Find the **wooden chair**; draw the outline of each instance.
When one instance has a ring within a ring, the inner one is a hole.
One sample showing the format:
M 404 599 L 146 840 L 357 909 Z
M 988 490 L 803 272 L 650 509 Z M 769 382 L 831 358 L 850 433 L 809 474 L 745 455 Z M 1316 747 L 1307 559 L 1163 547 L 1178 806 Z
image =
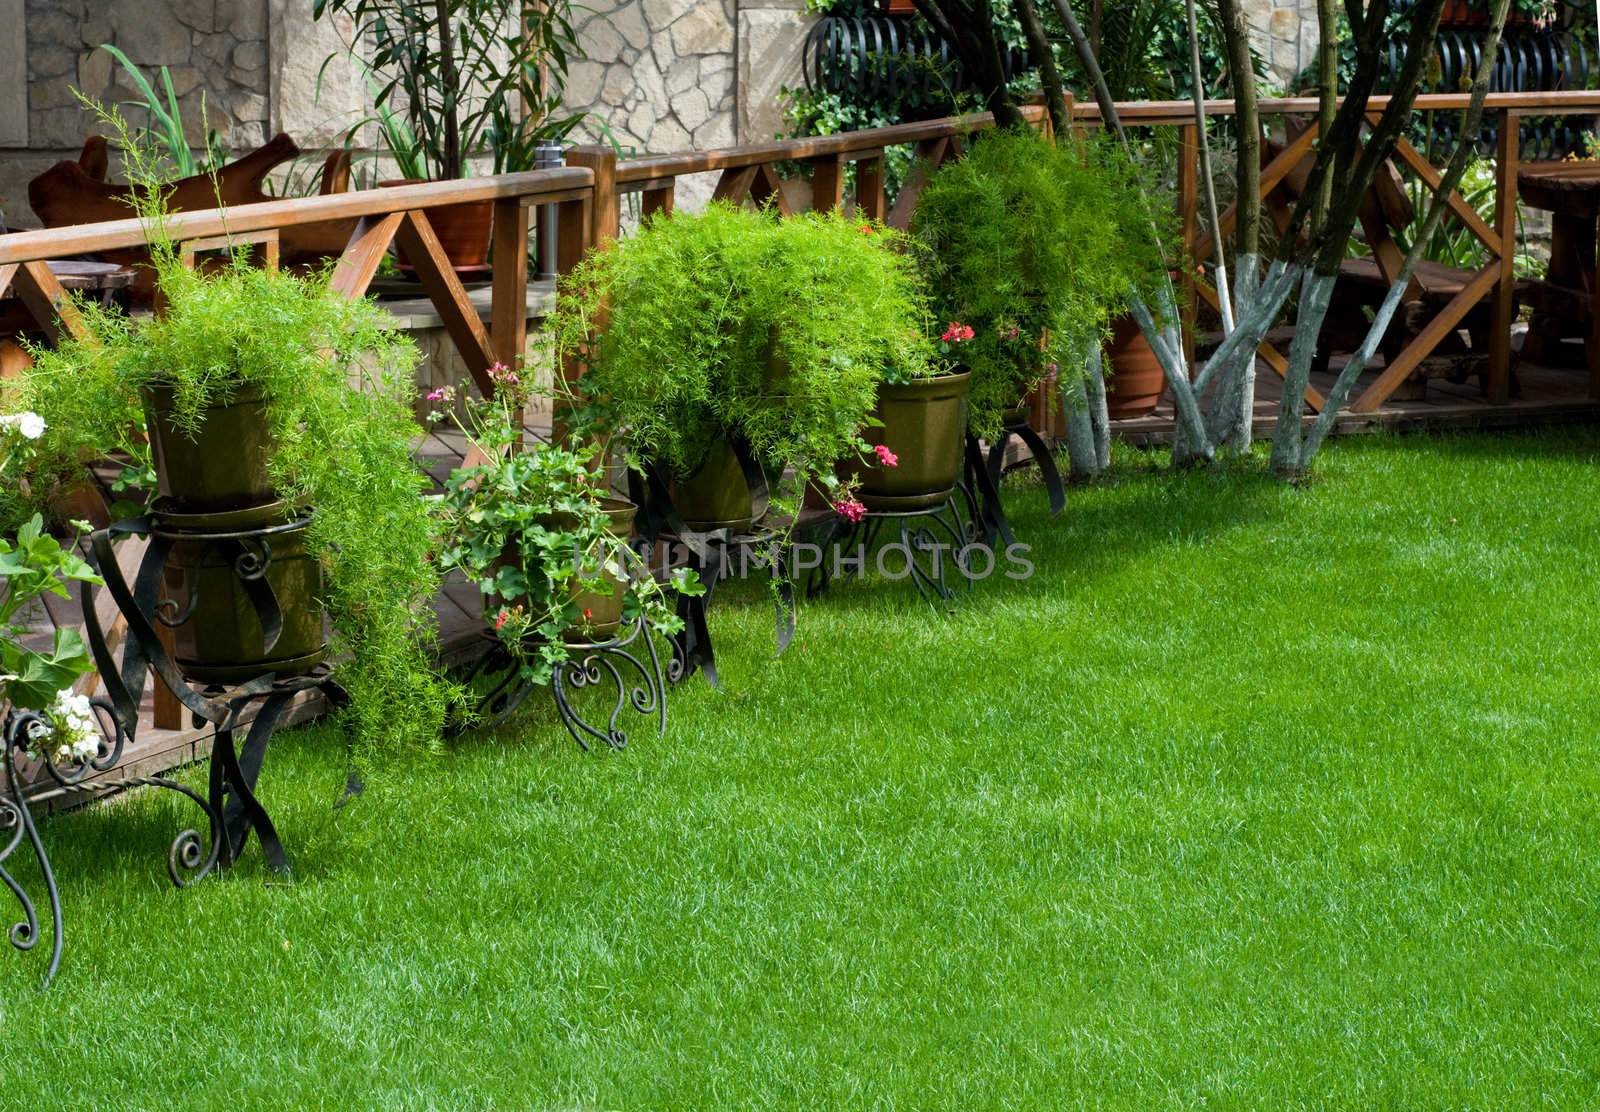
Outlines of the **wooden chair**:
M 127 186 L 108 182 L 109 158 L 107 140 L 101 136 L 90 136 L 78 159 L 59 162 L 29 182 L 29 202 L 44 227 L 58 227 L 128 218 L 133 211 Z M 169 205 L 171 211 L 200 210 L 273 200 L 262 188 L 262 182 L 274 168 L 299 156 L 299 148 L 287 134 L 280 133 L 265 145 L 220 169 L 214 181 L 208 174 L 185 178 L 173 183 Z M 355 229 L 355 220 L 336 220 L 283 229 L 279 246 L 281 265 L 300 268 L 315 266 L 342 253 Z M 350 182 L 350 151 L 340 150 L 328 154 L 321 171 L 320 194 L 347 192 Z M 105 251 L 106 261 L 141 267 L 131 296 L 138 302 L 147 304 L 153 292 L 153 280 L 146 266 L 147 254 L 141 250 Z
M 1372 315 L 1387 295 L 1406 255 L 1396 240 L 1396 230 L 1409 228 L 1418 216 L 1399 173 L 1391 161 L 1385 161 L 1361 202 L 1357 215 L 1370 255 L 1345 259 L 1320 340 L 1314 372 L 1326 372 L 1333 351 L 1353 351 L 1367 335 Z M 1460 383 L 1475 374 L 1486 388 L 1489 346 L 1493 323 L 1492 300 L 1485 296 L 1391 396 L 1397 400 L 1419 400 L 1425 396 L 1427 379 L 1441 378 Z M 1379 346 L 1386 363 L 1391 365 L 1404 349 L 1476 276 L 1476 272 L 1424 260 L 1417 265 L 1404 293 L 1402 304 Z M 1281 232 L 1285 231 L 1292 209 L 1306 187 L 1311 164 L 1308 159 L 1297 165 L 1267 197 L 1264 208 Z M 1262 146 L 1268 161 L 1285 148 L 1268 142 Z M 1292 142 L 1300 131 L 1291 119 L 1288 138 Z

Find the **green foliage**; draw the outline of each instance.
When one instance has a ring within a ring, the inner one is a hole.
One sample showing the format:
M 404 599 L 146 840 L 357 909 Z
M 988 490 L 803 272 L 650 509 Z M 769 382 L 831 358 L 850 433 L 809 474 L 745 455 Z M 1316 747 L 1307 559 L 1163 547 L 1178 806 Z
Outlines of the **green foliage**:
M 495 173 L 532 169 L 536 142 L 564 137 L 585 118 L 582 114 L 560 115 L 570 57 L 584 57 L 571 22 L 572 7 L 567 0 L 536 4 L 503 0 L 313 0 L 314 17 L 343 14 L 355 22 L 349 53 L 376 74 L 375 117 L 403 162 L 407 176 L 453 179 L 464 176 L 469 158 L 492 153 Z
M 979 436 L 997 433 L 1003 414 L 1054 368 L 1068 387 L 1081 381 L 1085 356 L 1134 288 L 1148 289 L 1165 271 L 1161 245 L 1168 233 L 1151 221 L 1171 206 L 1148 202 L 1149 186 L 1110 142 L 1052 142 L 1027 129 L 982 135 L 964 159 L 941 167 L 924 192 L 912 229 L 927 248 L 923 254 L 934 307 L 941 321 L 969 325 L 977 335 L 960 345 L 958 355 L 974 373 L 968 420 Z
M 772 475 L 792 466 L 798 480 L 813 478 L 832 488 L 834 462 L 853 453 L 886 366 L 911 375 L 931 373 L 925 315 L 913 264 L 899 248 L 902 238 L 882 226 L 831 214 L 807 214 L 786 219 L 713 203 L 703 213 L 651 220 L 635 237 L 589 257 L 562 284 L 556 324 L 559 351 L 588 365 L 582 384 L 588 418 L 603 437 L 614 438 L 632 467 L 652 460 L 679 475 L 694 475 L 715 442 L 730 437 L 743 438 Z
M 789 128 L 777 138 L 818 136 L 890 126 L 919 116 L 905 112 L 903 100 L 890 105 L 870 98 L 848 99 L 839 94 L 781 87 L 780 96 Z M 893 196 L 898 192 L 913 161 L 913 149 L 905 145 L 890 145 L 884 152 L 884 178 L 886 195 Z M 853 187 L 856 165 L 852 162 L 846 168 L 846 189 Z
M 434 529 L 422 496 L 426 483 L 408 449 L 419 433 L 408 408 L 416 352 L 371 302 L 348 302 L 328 292 L 325 278 L 269 274 L 239 259 L 216 273 L 199 274 L 158 248 L 153 256 L 167 311 L 145 321 L 130 321 L 116 310 L 82 304 L 89 337 L 38 350 L 23 387 L 23 401 L 47 419 L 48 475 L 58 475 L 138 435 L 140 388 L 163 385 L 175 391 L 174 422 L 180 430 L 196 428 L 206 407 L 227 402 L 247 386 L 261 389 L 277 445 L 270 469 L 282 497 L 314 508 L 309 540 L 328 568 L 325 598 L 343 657 L 339 681 L 351 693 L 353 726 L 362 741 L 422 742 L 437 736 L 446 693 L 433 678 L 428 655 L 433 621 L 429 601 L 438 587 L 438 574 L 429 562 Z
M 820 57 L 824 88 L 782 90 L 791 136 L 821 135 L 950 115 L 982 101 L 969 90 L 963 93 L 961 75 L 953 63 L 941 65 L 937 57 L 873 50 L 861 55 L 852 51 Z M 1191 68 L 1184 0 L 1078 0 L 1078 13 L 1094 43 L 1097 58 L 1115 99 L 1187 99 L 1191 89 Z M 1203 83 L 1208 96 L 1230 96 L 1224 40 L 1217 19 L 1215 0 L 1200 0 L 1199 32 Z M 1066 85 L 1086 98 L 1091 89 L 1052 4 L 1044 3 L 1038 7 Z M 808 0 L 808 7 L 828 16 L 866 18 L 882 15 L 877 0 Z M 1003 49 L 1026 52 L 1025 37 L 1009 5 L 997 4 L 995 14 Z M 897 190 L 911 156 L 909 150 L 889 148 L 886 180 L 891 195 Z M 1013 94 L 1023 99 L 1039 91 L 1037 71 L 1025 69 L 1011 84 Z M 910 35 L 932 35 L 931 29 L 918 14 L 905 22 Z M 1257 81 L 1265 81 L 1266 65 L 1252 49 Z
M 86 335 L 66 338 L 55 348 L 38 348 L 20 389 L 20 403 L 46 420 L 29 486 L 36 499 L 87 461 L 138 439 L 143 429 L 140 390 L 158 386 L 174 391 L 173 422 L 180 430 L 196 428 L 202 412 L 250 387 L 261 390 L 276 443 L 270 474 L 282 498 L 315 509 L 308 538 L 327 568 L 324 601 L 334 621 L 341 685 L 351 694 L 349 717 L 359 743 L 433 744 L 450 694 L 433 674 L 429 656 L 435 624 L 430 602 L 440 579 L 432 563 L 433 519 L 422 497 L 427 482 L 411 456 L 409 444 L 421 434 L 408 409 L 417 352 L 371 301 L 350 302 L 329 291 L 326 275 L 303 278 L 253 269 L 242 253 L 214 274 L 185 267 L 167 229 L 162 179 L 157 158 L 131 136 L 119 114 L 94 107 L 117 134 L 166 307 L 160 316 L 132 321 L 117 308 L 79 301 Z
M 1099 0 L 1089 5 L 1087 28 L 1095 40 L 1096 56 L 1115 100 L 1189 99 L 1192 91 L 1192 69 L 1184 0 Z M 1202 83 L 1207 97 L 1231 97 L 1227 56 L 1215 0 L 1199 0 L 1197 26 L 1201 57 Z M 1090 89 L 1074 50 L 1057 49 L 1064 81 L 1087 97 Z M 1265 79 L 1265 64 L 1252 47 L 1252 58 L 1258 83 Z M 1053 4 L 1042 5 L 1041 15 L 1054 20 Z
M 148 442 L 143 433 L 143 407 L 137 393 L 120 378 L 112 359 L 96 357 L 56 371 L 51 349 L 33 350 L 35 365 L 13 387 L 4 403 L 7 409 L 45 415 L 45 427 L 38 438 L 12 451 L 9 474 L 0 475 L 0 532 L 15 531 L 35 513 L 48 513 L 53 496 L 84 483 L 86 462 L 111 455 L 132 461 L 125 474 L 138 486 L 146 476 L 153 476 Z M 98 335 L 115 345 L 131 333 L 133 325 L 124 314 L 105 311 L 96 304 L 84 304 Z
M 140 129 L 137 138 L 141 144 L 158 150 L 171 165 L 176 177 L 186 177 L 215 172 L 228 162 L 229 151 L 221 135 L 209 126 L 203 94 L 201 104 L 202 125 L 205 130 L 205 157 L 203 161 L 195 158 L 186 136 L 180 105 L 167 66 L 160 67 L 159 74 L 162 89 L 160 95 L 142 72 L 117 46 L 108 43 L 99 46 L 118 62 L 141 95 L 141 100 L 129 103 L 144 110 L 148 118 L 146 126 Z
M 644 617 L 654 630 L 671 635 L 683 627 L 667 595 L 643 561 L 611 525 L 604 504 L 604 473 L 595 443 L 525 445 L 520 413 L 531 391 L 516 371 L 498 366 L 490 370 L 498 385 L 493 399 L 465 398 L 466 421 L 451 415 L 485 463 L 456 469 L 447 481 L 441 508 L 444 540 L 439 563 L 443 572 L 459 571 L 501 605 L 491 620 L 495 633 L 531 682 L 548 683 L 554 667 L 571 656 L 566 642 L 574 632 L 582 636 L 592 615 L 583 606 L 585 592 L 608 595 L 622 584 L 625 622 Z M 680 569 L 673 582 L 684 593 L 699 593 L 694 573 Z M 448 405 L 456 399 L 448 387 L 429 397 Z
M 44 531 L 42 518 L 36 514 L 20 528 L 13 543 L 0 534 L 0 703 L 42 711 L 48 709 L 56 696 L 93 667 L 88 651 L 74 628 L 57 628 L 51 648 L 45 651 L 26 648 L 21 644 L 26 631 L 17 618 L 26 606 L 45 593 L 71 598 L 66 582 L 101 583 L 88 564 Z M 0 428 L 0 452 L 9 433 Z M 0 476 L 4 476 L 6 457 L 0 454 Z

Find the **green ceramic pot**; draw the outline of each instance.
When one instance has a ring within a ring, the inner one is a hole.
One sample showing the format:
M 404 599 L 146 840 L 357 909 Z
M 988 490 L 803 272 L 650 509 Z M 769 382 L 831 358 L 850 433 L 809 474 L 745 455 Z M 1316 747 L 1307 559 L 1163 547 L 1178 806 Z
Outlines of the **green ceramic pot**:
M 674 505 L 688 527 L 701 533 L 723 528 L 734 534 L 746 532 L 753 526 L 754 508 L 751 489 L 737 455 L 728 440 L 721 440 L 712 447 L 705 461 L 693 476 L 675 479 L 673 496 Z
M 626 583 L 608 571 L 603 580 L 611 586 L 608 591 L 586 590 L 575 580 L 571 586 L 572 598 L 581 614 L 588 614 L 563 634 L 564 640 L 570 644 L 599 643 L 613 638 L 621 627 L 626 591 Z M 602 497 L 600 503 L 608 522 L 607 531 L 614 538 L 626 540 L 631 534 L 637 507 L 631 502 L 621 498 Z M 541 517 L 540 522 L 550 528 L 560 530 L 576 528 L 578 522 L 571 514 L 549 514 Z M 495 614 L 505 603 L 500 597 L 492 594 L 485 597 L 485 617 L 491 624 Z M 496 566 L 520 564 L 520 555 L 509 544 Z
M 319 605 L 323 584 L 320 562 L 307 550 L 305 514 L 297 517 L 281 502 L 228 513 L 198 514 L 175 512 L 170 502 L 158 502 L 153 513 L 155 536 L 174 541 L 164 572 L 164 593 L 173 614 L 187 616 L 172 629 L 174 660 L 187 679 L 210 683 L 234 683 L 270 672 L 288 676 L 308 672 L 323 661 L 326 651 L 323 609 Z M 241 555 L 247 564 L 267 554 L 265 576 L 282 614 L 283 627 L 274 646 L 266 647 L 261 623 L 238 572 Z M 214 536 L 284 526 L 288 528 L 240 545 Z
M 146 409 L 159 492 L 183 513 L 207 513 L 265 506 L 277 500 L 267 470 L 276 447 L 260 392 L 252 387 L 240 390 L 229 403 L 206 408 L 192 437 L 174 425 L 175 394 L 169 387 L 149 387 L 141 391 Z
M 960 475 L 966 423 L 966 400 L 971 384 L 970 371 L 902 384 L 880 384 L 874 415 L 882 426 L 867 428 L 862 435 L 870 444 L 887 446 L 899 459 L 894 468 L 878 465 L 873 457 L 856 469 L 862 478 L 856 496 L 871 511 L 900 511 L 936 506 L 948 498 Z

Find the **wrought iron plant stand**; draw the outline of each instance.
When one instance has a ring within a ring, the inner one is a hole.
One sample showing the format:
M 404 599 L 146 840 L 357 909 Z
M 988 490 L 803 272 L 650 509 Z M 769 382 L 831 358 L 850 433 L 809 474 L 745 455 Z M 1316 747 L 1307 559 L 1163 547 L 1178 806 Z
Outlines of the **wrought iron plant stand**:
M 970 545 L 981 542 L 986 522 L 984 506 L 964 479 L 942 500 L 931 505 L 894 509 L 867 509 L 857 521 L 844 521 L 836 517 L 822 547 L 831 548 L 832 560 L 825 554 L 808 583 L 807 597 L 820 596 L 838 578 L 847 579 L 863 573 L 865 564 L 886 529 L 897 531 L 908 574 L 922 598 L 935 608 L 956 598 L 957 590 L 950 585 L 948 571 L 954 567 L 970 590 L 974 581 L 967 565 L 966 553 Z M 854 546 L 858 552 L 855 560 L 841 561 L 837 554 Z M 836 574 L 840 568 L 848 569 L 841 575 Z
M 181 527 L 186 515 L 156 515 L 114 525 L 90 536 L 91 555 L 126 627 L 121 663 L 116 660 L 89 590 L 83 595 L 85 633 L 107 696 L 92 701 L 103 730 L 96 756 L 65 761 L 49 751 L 50 723 L 34 712 L 10 710 L 2 724 L 8 794 L 0 799 L 0 879 L 22 905 L 23 918 L 9 930 L 12 946 L 32 951 L 41 937 L 36 905 L 3 863 L 26 841 L 38 860 L 53 927 L 52 952 L 44 983 L 48 985 L 59 969 L 63 939 L 61 906 L 53 872 L 31 809 L 44 802 L 148 785 L 177 792 L 198 806 L 208 822 L 209 837 L 185 828 L 170 845 L 167 868 L 174 884 L 181 888 L 235 862 L 253 831 L 272 870 L 288 872 L 288 861 L 275 826 L 254 790 L 272 735 L 297 696 L 318 688 L 336 705 L 345 700 L 318 652 L 272 660 L 286 624 L 275 585 L 274 544 L 304 534 L 308 517 L 247 528 L 190 532 Z M 177 781 L 160 776 L 111 777 L 135 735 L 146 676 L 151 670 L 191 714 L 196 726 L 209 722 L 215 729 L 206 796 Z M 252 675 L 242 679 L 177 661 L 156 630 L 158 625 L 177 630 L 195 621 L 205 592 L 231 579 L 250 616 L 241 623 L 258 630 L 261 655 Z M 209 564 L 209 578 L 191 577 L 183 599 L 161 598 L 172 552 L 178 544 Z M 114 537 L 149 536 L 149 544 L 131 585 L 123 575 L 112 547 Z M 32 778 L 22 775 L 19 757 L 39 750 Z M 235 735 L 249 726 L 241 749 Z
M 1004 466 L 1004 457 L 1010 441 L 1015 438 L 1029 450 L 1032 462 L 1038 466 L 1049 497 L 1052 515 L 1061 513 L 1066 505 L 1063 481 L 1051 449 L 1031 424 L 1025 412 L 1008 413 L 997 438 L 988 444 L 985 463 L 988 474 L 987 490 L 992 491 L 998 506 L 998 491 Z
M 684 565 L 696 573 L 704 589 L 700 595 L 679 595 L 676 610 L 684 628 L 672 638 L 672 652 L 667 667 L 667 678 L 674 686 L 700 671 L 714 688 L 721 688 L 708 620 L 709 609 L 717 584 L 727 577 L 735 561 L 746 562 L 753 552 L 759 565 L 769 574 L 775 590 L 775 656 L 783 654 L 792 640 L 795 628 L 795 600 L 792 582 L 788 574 L 792 545 L 783 543 L 785 531 L 765 524 L 770 497 L 763 473 L 741 444 L 735 447 L 752 497 L 751 525 L 746 528 L 695 529 L 686 522 L 675 505 L 664 476 L 652 467 L 642 476 L 630 473 L 630 496 L 641 509 L 636 520 L 642 557 L 650 564 L 654 548 L 661 543 L 681 549 L 668 557 L 671 565 L 681 556 Z
M 625 710 L 655 719 L 658 733 L 666 732 L 666 690 L 660 658 L 647 621 L 640 618 L 624 624 L 615 636 L 600 642 L 568 642 L 568 658 L 554 666 L 549 686 L 561 722 L 581 749 L 588 752 L 590 739 L 619 750 L 625 748 L 630 737 L 620 724 Z M 508 721 L 538 684 L 524 677 L 520 664 L 496 637 L 485 635 L 490 644 L 463 678 L 464 684 L 484 687 L 476 702 L 477 715 L 473 723 L 493 728 Z M 615 689 L 614 699 L 601 719 L 591 719 L 577 705 L 583 693 L 600 690 L 608 684 Z M 463 721 L 455 727 L 457 733 L 469 724 Z

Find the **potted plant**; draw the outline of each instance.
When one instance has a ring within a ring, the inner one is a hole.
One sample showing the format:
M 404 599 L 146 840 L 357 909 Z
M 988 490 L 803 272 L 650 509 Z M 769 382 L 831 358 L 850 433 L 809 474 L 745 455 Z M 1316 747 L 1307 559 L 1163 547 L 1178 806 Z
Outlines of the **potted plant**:
M 567 1 L 525 5 L 517 0 L 441 0 L 430 4 L 409 0 L 313 0 L 314 17 L 348 17 L 349 55 L 373 86 L 374 116 L 358 125 L 377 124 L 402 177 L 384 185 L 456 180 L 468 175 L 473 159 L 491 155 L 495 174 L 534 169 L 537 143 L 565 137 L 584 117 L 584 113 L 559 114 L 569 58 L 584 56 L 576 40 Z M 465 273 L 486 265 L 494 204 L 485 201 L 430 207 L 424 210 L 454 268 Z
M 1135 319 L 1130 314 L 1120 314 L 1111 321 L 1109 338 L 1105 345 L 1107 380 L 1107 414 L 1112 419 L 1128 419 L 1146 416 L 1157 408 L 1166 386 L 1164 370 Z
M 925 318 L 914 266 L 883 226 L 839 215 L 807 214 L 785 219 L 715 203 L 702 212 L 649 220 L 636 236 L 592 255 L 563 281 L 555 329 L 559 353 L 583 364 L 578 415 L 634 469 L 657 468 L 676 484 L 675 504 L 691 527 L 748 527 L 751 511 L 747 473 L 752 465 L 784 483 L 774 504 L 792 510 L 807 482 L 839 493 L 836 461 L 859 455 L 884 366 L 895 365 L 920 374 L 929 357 L 922 331 Z
M 594 442 L 524 445 L 520 413 L 531 393 L 518 371 L 498 364 L 489 371 L 498 386 L 493 399 L 464 399 L 464 420 L 452 387 L 443 387 L 429 395 L 466 436 L 475 464 L 454 470 L 439 507 L 443 520 L 440 570 L 461 572 L 483 592 L 485 619 L 529 682 L 545 683 L 574 646 L 601 643 L 615 636 L 623 624 L 643 618 L 654 631 L 671 635 L 683 628 L 664 589 L 629 544 L 636 506 L 606 490 Z M 678 568 L 670 583 L 681 593 L 697 593 L 700 587 L 692 572 Z
M 864 510 L 901 511 L 940 505 L 950 494 L 960 476 L 966 424 L 966 401 L 973 377 L 961 362 L 961 349 L 975 337 L 971 327 L 954 321 L 947 325 L 939 341 L 940 360 L 887 364 L 877 391 L 877 402 L 864 436 L 868 449 L 854 475 L 854 494 Z
M 198 677 L 227 678 L 207 668 L 305 670 L 321 658 L 323 605 L 333 620 L 333 646 L 356 734 L 362 741 L 428 741 L 436 739 L 448 696 L 429 659 L 439 575 L 432 561 L 433 519 L 422 497 L 427 483 L 408 447 L 420 434 L 408 406 L 416 351 L 372 302 L 344 300 L 329 291 L 326 276 L 304 278 L 253 269 L 240 257 L 205 274 L 184 266 L 166 230 L 159 176 L 122 131 L 125 158 L 143 218 L 166 308 L 159 316 L 135 320 L 113 307 L 83 304 L 84 336 L 33 351 L 35 365 L 21 382 L 22 400 L 48 423 L 37 447 L 39 476 L 67 474 L 109 447 L 134 442 L 140 428 L 149 429 L 163 498 L 156 501 L 157 527 L 186 533 L 307 519 L 303 531 L 277 540 L 268 569 L 288 626 L 299 629 L 313 651 L 261 660 L 189 659 Z M 205 581 L 205 567 L 174 551 L 167 588 L 188 591 Z M 194 620 L 192 650 L 206 655 L 225 619 L 213 625 Z M 198 478 L 232 473 L 229 485 Z
M 922 253 L 934 307 L 941 320 L 962 322 L 975 333 L 960 354 L 972 374 L 968 426 L 980 437 L 992 438 L 1037 385 L 1056 372 L 1064 389 L 1080 388 L 1090 346 L 1099 343 L 1114 312 L 1122 307 L 1130 289 L 1163 272 L 1157 237 L 1132 171 L 1121 155 L 1104 143 L 1067 137 L 1055 142 L 1024 128 L 990 133 L 976 139 L 965 158 L 941 167 L 923 194 L 912 228 L 926 248 Z

